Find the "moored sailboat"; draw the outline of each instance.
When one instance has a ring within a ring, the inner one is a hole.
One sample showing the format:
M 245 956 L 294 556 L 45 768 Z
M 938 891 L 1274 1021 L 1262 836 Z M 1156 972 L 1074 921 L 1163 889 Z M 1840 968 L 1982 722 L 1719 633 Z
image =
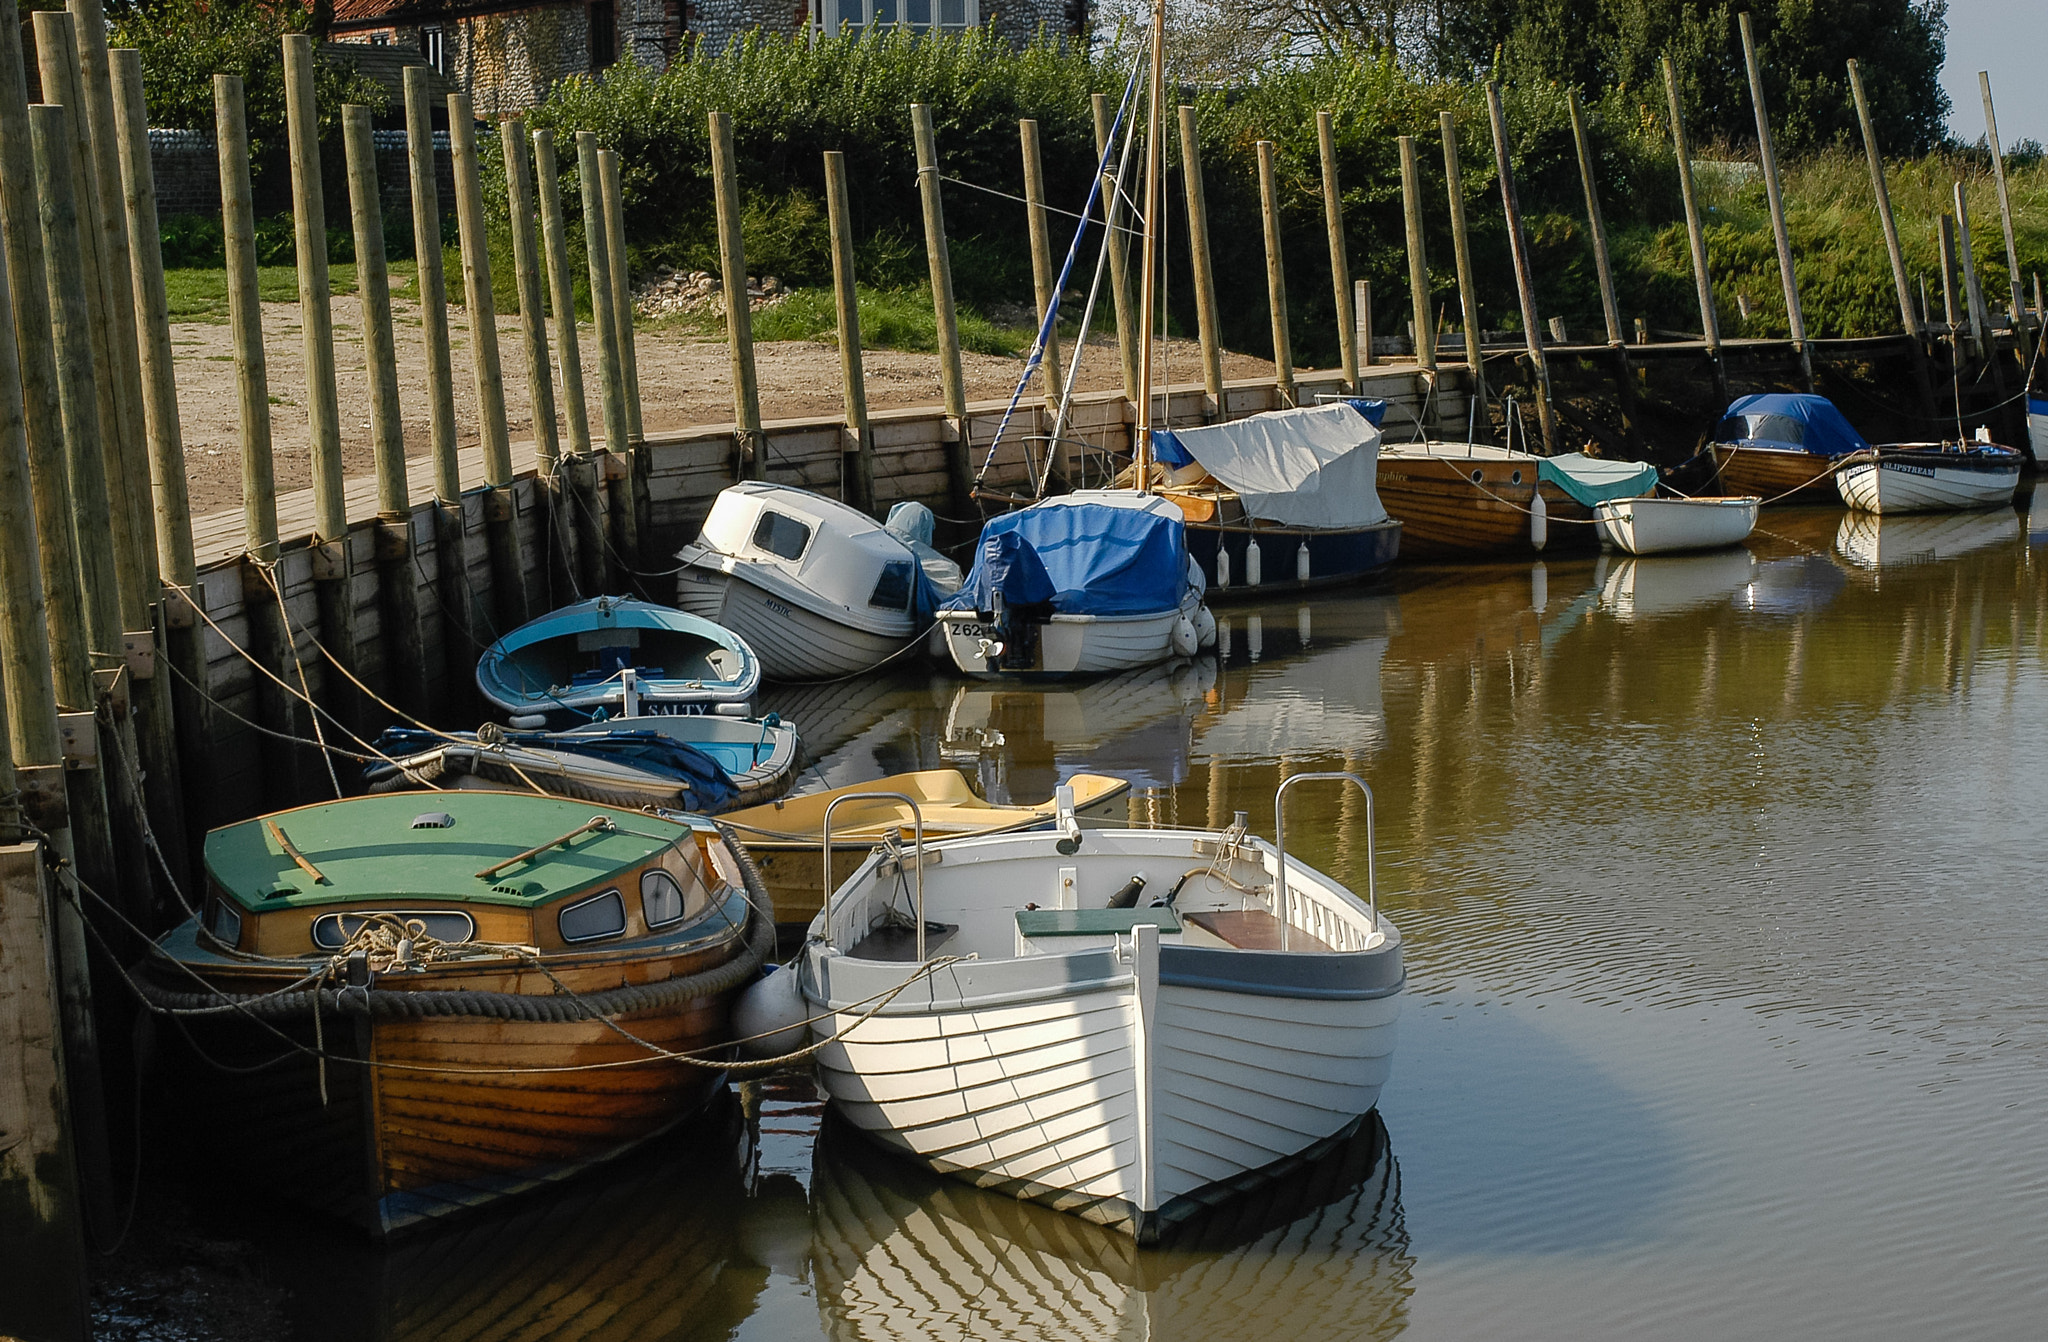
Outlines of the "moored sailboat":
M 2019 451 L 1985 442 L 1924 444 L 1889 444 L 1850 454 L 1836 468 L 1835 483 L 1843 501 L 1857 511 L 1880 514 L 1973 510 L 2009 506 L 2016 490 L 2025 457 Z

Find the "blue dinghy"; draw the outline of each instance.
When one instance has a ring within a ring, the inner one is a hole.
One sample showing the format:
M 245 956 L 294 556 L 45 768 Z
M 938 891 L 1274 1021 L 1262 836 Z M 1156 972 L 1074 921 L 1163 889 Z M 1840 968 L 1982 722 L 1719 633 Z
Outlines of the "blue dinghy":
M 367 765 L 364 778 L 372 792 L 428 787 L 543 792 L 636 809 L 647 806 L 709 814 L 770 801 L 787 789 L 801 764 L 801 744 L 795 729 L 772 714 L 760 721 L 705 715 L 622 718 L 568 732 L 512 731 L 489 727 L 478 733 L 442 733 L 394 726 L 377 739 L 377 748 L 386 758 Z
M 568 729 L 618 717 L 714 713 L 747 718 L 762 675 L 757 657 L 740 636 L 708 620 L 672 608 L 623 597 L 600 597 L 568 606 L 525 624 L 491 645 L 479 660 L 475 679 L 484 696 L 509 715 L 514 727 Z

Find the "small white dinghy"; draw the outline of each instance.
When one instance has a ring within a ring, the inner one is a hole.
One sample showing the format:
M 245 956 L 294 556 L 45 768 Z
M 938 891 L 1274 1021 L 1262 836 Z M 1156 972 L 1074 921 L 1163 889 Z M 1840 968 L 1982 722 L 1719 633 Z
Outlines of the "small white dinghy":
M 697 540 L 678 551 L 677 604 L 684 610 L 727 627 L 747 640 L 771 680 L 802 681 L 853 675 L 880 665 L 930 628 L 937 601 L 961 585 L 960 569 L 929 547 L 930 514 L 920 506 L 922 533 L 885 527 L 850 505 L 792 486 L 747 481 L 720 492 Z
M 1636 555 L 1719 549 L 1739 544 L 1753 532 L 1762 500 L 1754 496 L 1704 497 L 1695 498 L 1646 496 L 1603 501 L 1595 505 L 1595 525 L 1601 544 Z
M 1297 782 L 1341 780 L 1366 792 L 1367 897 L 1285 855 L 1283 826 L 1274 844 L 1231 829 L 1081 829 L 1068 803 L 1056 829 L 922 844 L 922 862 L 898 846 L 878 850 L 836 891 L 812 925 L 796 985 L 825 1045 L 815 1056 L 821 1085 L 843 1116 L 874 1138 L 977 1185 L 1048 1203 L 1147 1242 L 1203 1208 L 1211 1193 L 1253 1185 L 1346 1135 L 1374 1108 L 1389 1071 L 1404 973 L 1399 933 L 1376 912 L 1371 859 L 1371 792 L 1354 774 L 1299 774 L 1283 782 L 1275 806 Z
M 1983 442 L 1879 446 L 1847 457 L 1836 473 L 1836 486 L 1845 504 L 1858 511 L 1882 515 L 1921 512 L 1964 511 L 2008 506 L 2013 498 L 2025 458 L 2018 450 Z

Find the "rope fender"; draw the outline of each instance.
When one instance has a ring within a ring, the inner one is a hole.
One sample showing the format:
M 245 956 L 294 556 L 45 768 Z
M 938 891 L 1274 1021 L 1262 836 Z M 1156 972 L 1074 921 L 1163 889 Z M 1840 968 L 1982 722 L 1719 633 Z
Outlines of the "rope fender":
M 699 998 L 721 995 L 750 982 L 775 950 L 773 917 L 762 912 L 773 907 L 752 857 L 729 828 L 718 825 L 741 872 L 750 907 L 744 946 L 734 958 L 697 973 L 650 984 L 632 985 L 585 994 L 524 994 L 477 990 L 415 990 L 391 988 L 320 988 L 285 994 L 257 994 L 183 991 L 165 987 L 145 968 L 134 977 L 137 989 L 151 1005 L 173 1010 L 215 1007 L 231 1002 L 241 1004 L 244 1013 L 279 1021 L 313 1015 L 316 1003 L 322 1013 L 401 1019 L 468 1017 L 550 1023 L 582 1021 L 664 1008 Z

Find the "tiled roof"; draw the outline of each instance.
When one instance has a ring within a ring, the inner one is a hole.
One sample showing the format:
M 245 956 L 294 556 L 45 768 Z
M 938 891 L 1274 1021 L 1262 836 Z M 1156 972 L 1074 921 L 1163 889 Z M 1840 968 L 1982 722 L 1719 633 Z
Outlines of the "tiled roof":
M 555 7 L 581 0 L 334 0 L 332 31 L 393 26 L 406 26 L 479 14 Z

